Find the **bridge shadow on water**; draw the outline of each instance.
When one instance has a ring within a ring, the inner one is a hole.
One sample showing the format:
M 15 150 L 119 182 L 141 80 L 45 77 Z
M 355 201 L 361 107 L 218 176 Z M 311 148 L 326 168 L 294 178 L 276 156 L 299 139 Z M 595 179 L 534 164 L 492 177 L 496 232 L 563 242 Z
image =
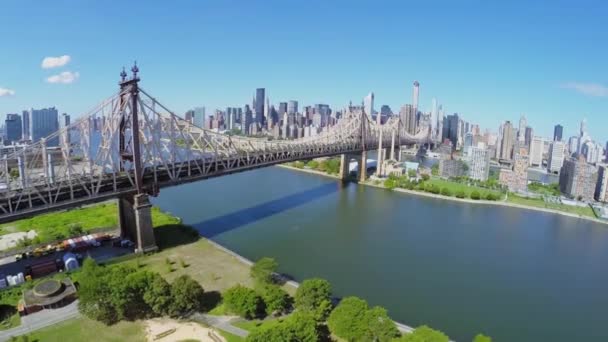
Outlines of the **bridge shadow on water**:
M 192 225 L 204 238 L 211 238 L 220 234 L 227 232 L 285 211 L 305 204 L 336 192 L 346 185 L 340 182 L 332 182 L 324 184 L 311 189 L 293 194 L 257 205 L 252 207 L 246 208 L 227 214 L 204 221 L 196 223 Z

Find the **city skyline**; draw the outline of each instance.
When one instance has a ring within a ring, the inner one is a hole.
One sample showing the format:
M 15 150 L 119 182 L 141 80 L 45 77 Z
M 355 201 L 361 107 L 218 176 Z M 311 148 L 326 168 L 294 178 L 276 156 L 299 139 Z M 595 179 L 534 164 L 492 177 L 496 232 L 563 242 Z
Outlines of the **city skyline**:
M 20 46 L 19 50 L 9 49 L 0 58 L 0 114 L 19 113 L 24 109 L 54 107 L 77 117 L 113 91 L 121 66 L 138 59 L 142 67 L 145 88 L 161 94 L 169 106 L 180 114 L 194 107 L 204 106 L 209 109 L 243 105 L 250 102 L 252 90 L 263 86 L 274 104 L 294 99 L 301 104 L 329 103 L 332 108 L 342 108 L 350 102 L 359 103 L 368 92 L 374 92 L 376 110 L 386 103 L 396 113 L 403 104 L 411 104 L 411 85 L 414 80 L 420 81 L 420 110 L 431 111 L 433 97 L 443 107 L 446 115 L 454 113 L 495 132 L 502 121 L 516 122 L 522 113 L 538 135 L 551 138 L 554 124 L 564 125 L 564 139 L 576 134 L 578 123 L 584 118 L 591 123 L 588 133 L 599 141 L 607 140 L 601 129 L 607 124 L 605 116 L 608 92 L 602 78 L 607 48 L 593 44 L 591 38 L 606 33 L 591 19 L 601 14 L 602 3 L 588 3 L 575 9 L 528 5 L 521 12 L 522 4 L 472 5 L 454 8 L 449 4 L 432 11 L 424 4 L 392 4 L 375 8 L 371 3 L 348 6 L 340 3 L 322 4 L 321 11 L 313 4 L 301 4 L 285 14 L 285 21 L 303 23 L 296 25 L 279 25 L 281 30 L 253 15 L 252 4 L 188 4 L 172 9 L 179 20 L 167 18 L 167 23 L 187 33 L 179 39 L 173 39 L 145 21 L 145 16 L 158 16 L 166 7 L 154 2 L 147 8 L 125 6 L 117 15 L 107 5 L 56 3 L 32 7 L 9 1 L 0 17 L 8 26 L 20 28 L 6 38 L 8 46 Z M 397 14 L 406 7 L 420 14 L 412 17 L 412 28 L 382 25 L 397 20 Z M 253 35 L 270 42 L 284 53 L 259 55 L 261 48 L 248 41 Z M 367 39 L 376 53 L 370 57 L 344 52 L 347 46 L 354 46 Z M 325 30 L 305 23 L 315 13 L 317 20 L 345 17 L 331 24 L 332 33 L 325 37 Z M 141 41 L 144 49 L 132 49 L 120 23 L 125 20 L 135 21 L 125 29 Z M 377 11 L 370 26 L 364 29 L 352 24 L 369 10 Z M 35 20 L 33 25 L 24 28 L 15 21 L 26 12 Z M 227 27 L 217 20 L 228 16 L 249 21 Z M 118 54 L 96 47 L 93 40 L 115 44 Z M 318 58 L 306 53 L 307 46 L 314 46 L 328 52 Z M 255 11 L 274 7 L 269 16 L 281 10 L 281 4 L 264 3 Z M 41 37 L 44 43 L 28 46 L 18 43 Z M 74 20 L 49 23 L 54 16 L 70 16 Z M 187 19 L 199 15 L 206 24 L 197 26 Z M 491 35 L 478 29 L 492 23 Z M 463 18 L 473 20 L 476 24 L 463 25 Z M 131 11 L 141 11 L 141 16 L 130 17 Z M 405 45 L 423 53 L 409 53 Z M 543 22 L 543 30 L 537 29 L 537 19 Z M 437 18 L 435 26 L 428 26 L 432 17 Z M 181 53 L 176 56 L 174 52 L 192 50 L 193 54 Z M 219 58 L 211 52 L 224 49 Z M 102 17 L 109 22 L 99 29 Z M 481 38 L 488 47 L 477 46 Z M 505 18 L 496 21 L 497 11 Z M 166 45 L 167 49 L 158 48 L 155 43 Z

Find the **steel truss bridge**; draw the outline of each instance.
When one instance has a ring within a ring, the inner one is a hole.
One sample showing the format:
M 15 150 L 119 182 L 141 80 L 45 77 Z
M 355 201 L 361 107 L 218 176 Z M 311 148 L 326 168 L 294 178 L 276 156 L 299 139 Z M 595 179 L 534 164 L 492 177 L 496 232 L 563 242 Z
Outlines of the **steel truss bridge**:
M 382 125 L 373 121 L 360 109 L 349 111 L 333 126 L 327 128 L 317 135 L 293 140 L 270 140 L 266 138 L 231 136 L 198 127 L 178 116 L 139 86 L 138 69 L 135 65 L 130 79 L 123 70 L 119 91 L 96 106 L 76 121 L 40 141 L 24 146 L 17 146 L 0 161 L 0 183 L 4 184 L 0 190 L 0 223 L 48 211 L 79 206 L 84 204 L 138 195 L 157 195 L 161 188 L 292 161 L 345 154 L 355 154 L 377 149 L 380 142 L 386 147 L 397 145 L 427 142 L 429 134 L 423 131 L 414 136 L 406 133 L 397 117 L 392 118 Z

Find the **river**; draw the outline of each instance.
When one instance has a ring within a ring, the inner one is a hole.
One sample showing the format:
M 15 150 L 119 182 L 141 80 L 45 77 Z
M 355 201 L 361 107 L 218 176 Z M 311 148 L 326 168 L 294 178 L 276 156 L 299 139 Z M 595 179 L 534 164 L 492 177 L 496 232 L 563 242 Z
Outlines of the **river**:
M 276 167 L 272 167 L 161 190 L 154 203 L 194 226 L 205 236 L 252 260 L 269 255 L 280 263 L 280 271 L 300 280 L 311 277 L 322 277 L 331 281 L 336 296 L 356 295 L 364 298 L 372 305 L 383 305 L 395 320 L 414 326 L 425 324 L 443 331 L 458 342 L 470 341 L 477 332 L 484 332 L 498 341 L 534 342 L 543 341 L 608 341 L 608 271 L 608 228 L 601 224 L 560 215 L 515 208 L 469 204 L 400 193 L 351 183 L 345 184 L 333 179 Z

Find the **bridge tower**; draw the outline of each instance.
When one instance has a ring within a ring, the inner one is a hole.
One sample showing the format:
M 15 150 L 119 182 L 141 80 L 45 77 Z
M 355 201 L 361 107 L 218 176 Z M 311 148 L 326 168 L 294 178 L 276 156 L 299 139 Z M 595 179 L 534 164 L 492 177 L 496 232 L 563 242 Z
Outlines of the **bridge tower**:
M 140 134 L 138 112 L 139 100 L 138 75 L 139 70 L 135 62 L 131 70 L 133 74 L 129 80 L 124 69 L 121 73 L 120 90 L 121 88 L 120 109 L 130 105 L 130 115 L 127 115 L 127 111 L 123 110 L 120 126 L 119 140 L 120 166 L 120 172 L 128 171 L 124 168 L 129 163 L 132 167 L 136 191 L 135 194 L 128 194 L 118 198 L 118 211 L 121 236 L 129 238 L 136 243 L 136 253 L 150 252 L 158 249 L 154 237 L 152 221 L 151 206 L 148 194 L 145 190 L 143 183 L 143 174 L 140 139 Z

